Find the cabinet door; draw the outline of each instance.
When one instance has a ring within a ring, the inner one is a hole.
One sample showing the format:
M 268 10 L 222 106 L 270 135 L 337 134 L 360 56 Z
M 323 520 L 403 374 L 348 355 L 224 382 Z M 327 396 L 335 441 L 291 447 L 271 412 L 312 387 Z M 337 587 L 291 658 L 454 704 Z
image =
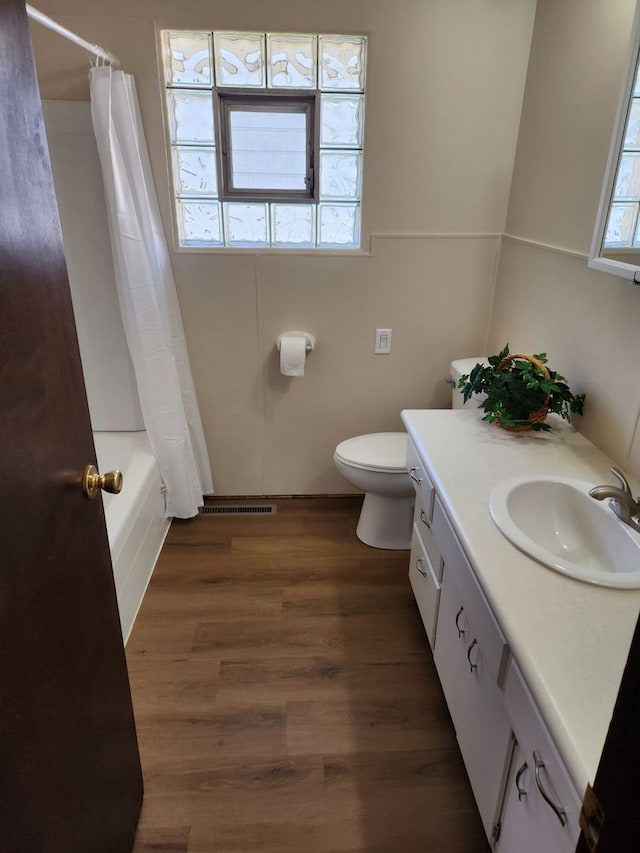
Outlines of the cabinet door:
M 511 768 L 501 820 L 501 831 L 496 850 L 504 853 L 574 853 L 579 834 L 579 815 L 581 804 L 580 798 L 568 774 L 515 661 L 510 659 L 505 678 L 505 705 L 512 721 L 515 736 L 518 741 L 518 748 Z
M 543 850 L 547 853 L 553 853 L 553 849 L 544 844 L 536 829 L 533 811 L 529 804 L 530 788 L 530 770 L 521 747 L 518 743 L 515 748 L 508 779 L 501 821 L 500 833 L 496 848 L 501 853 L 539 853 Z
M 559 816 L 543 798 L 537 786 L 535 761 L 540 761 L 540 756 L 529 754 L 519 743 L 515 750 L 507 784 L 506 795 L 501 819 L 500 834 L 495 849 L 501 853 L 574 853 L 578 836 L 567 823 L 563 824 Z M 538 769 L 538 779 L 550 800 L 558 796 L 546 767 Z M 562 819 L 567 820 L 566 814 Z
M 511 727 L 504 708 L 503 696 L 494 674 L 499 665 L 489 666 L 486 649 L 474 628 L 474 618 L 482 621 L 483 615 L 470 610 L 452 575 L 450 562 L 445 563 L 438 616 L 438 628 L 434 658 L 478 808 L 487 836 L 491 837 L 503 787 L 503 780 L 510 749 Z

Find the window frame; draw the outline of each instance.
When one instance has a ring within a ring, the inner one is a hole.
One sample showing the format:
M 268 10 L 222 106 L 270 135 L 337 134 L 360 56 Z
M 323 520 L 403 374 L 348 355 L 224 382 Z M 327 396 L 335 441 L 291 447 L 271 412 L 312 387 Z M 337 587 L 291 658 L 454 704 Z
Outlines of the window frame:
M 261 90 L 237 87 L 233 88 L 213 86 L 217 169 L 219 182 L 218 197 L 221 202 L 239 201 L 249 203 L 271 202 L 276 203 L 319 203 L 319 189 L 318 168 L 320 145 L 320 92 L 316 90 Z M 307 187 L 302 190 L 238 188 L 232 186 L 231 167 L 232 149 L 228 116 L 232 108 L 241 106 L 267 111 L 273 111 L 281 107 L 283 112 L 304 112 L 307 117 L 307 150 L 306 155 Z M 304 109 L 287 110 L 292 106 Z

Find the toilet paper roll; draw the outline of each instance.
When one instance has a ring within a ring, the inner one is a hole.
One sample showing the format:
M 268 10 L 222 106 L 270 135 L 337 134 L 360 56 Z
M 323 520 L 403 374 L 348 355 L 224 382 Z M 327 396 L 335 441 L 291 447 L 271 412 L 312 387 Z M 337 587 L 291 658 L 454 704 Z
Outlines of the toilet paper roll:
M 304 376 L 304 371 L 306 356 L 306 337 L 303 335 L 282 335 L 280 343 L 280 370 L 282 375 L 287 376 Z

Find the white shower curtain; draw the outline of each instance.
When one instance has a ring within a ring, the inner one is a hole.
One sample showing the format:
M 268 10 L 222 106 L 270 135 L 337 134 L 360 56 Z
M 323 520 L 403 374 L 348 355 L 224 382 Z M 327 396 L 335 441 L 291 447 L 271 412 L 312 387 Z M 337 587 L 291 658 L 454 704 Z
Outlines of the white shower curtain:
M 196 515 L 205 495 L 213 492 L 210 466 L 191 373 L 173 275 L 159 212 L 133 77 L 106 66 L 93 68 L 90 73 L 91 105 L 93 122 L 102 170 L 116 279 L 125 332 L 135 372 L 144 422 L 166 486 L 166 516 L 185 518 Z

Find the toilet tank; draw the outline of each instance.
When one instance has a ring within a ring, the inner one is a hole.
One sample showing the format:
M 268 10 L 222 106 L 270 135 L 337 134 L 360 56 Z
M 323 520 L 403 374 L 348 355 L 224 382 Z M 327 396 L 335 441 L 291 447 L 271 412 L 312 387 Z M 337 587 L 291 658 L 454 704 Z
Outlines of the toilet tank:
M 464 407 L 462 390 L 458 389 L 458 384 L 460 376 L 469 374 L 474 366 L 479 362 L 484 364 L 488 364 L 486 357 L 479 357 L 465 358 L 452 361 L 450 367 L 450 374 L 452 389 L 452 408 L 457 409 Z M 480 395 L 474 395 L 466 405 L 469 407 L 477 407 L 482 401 L 483 397 Z

